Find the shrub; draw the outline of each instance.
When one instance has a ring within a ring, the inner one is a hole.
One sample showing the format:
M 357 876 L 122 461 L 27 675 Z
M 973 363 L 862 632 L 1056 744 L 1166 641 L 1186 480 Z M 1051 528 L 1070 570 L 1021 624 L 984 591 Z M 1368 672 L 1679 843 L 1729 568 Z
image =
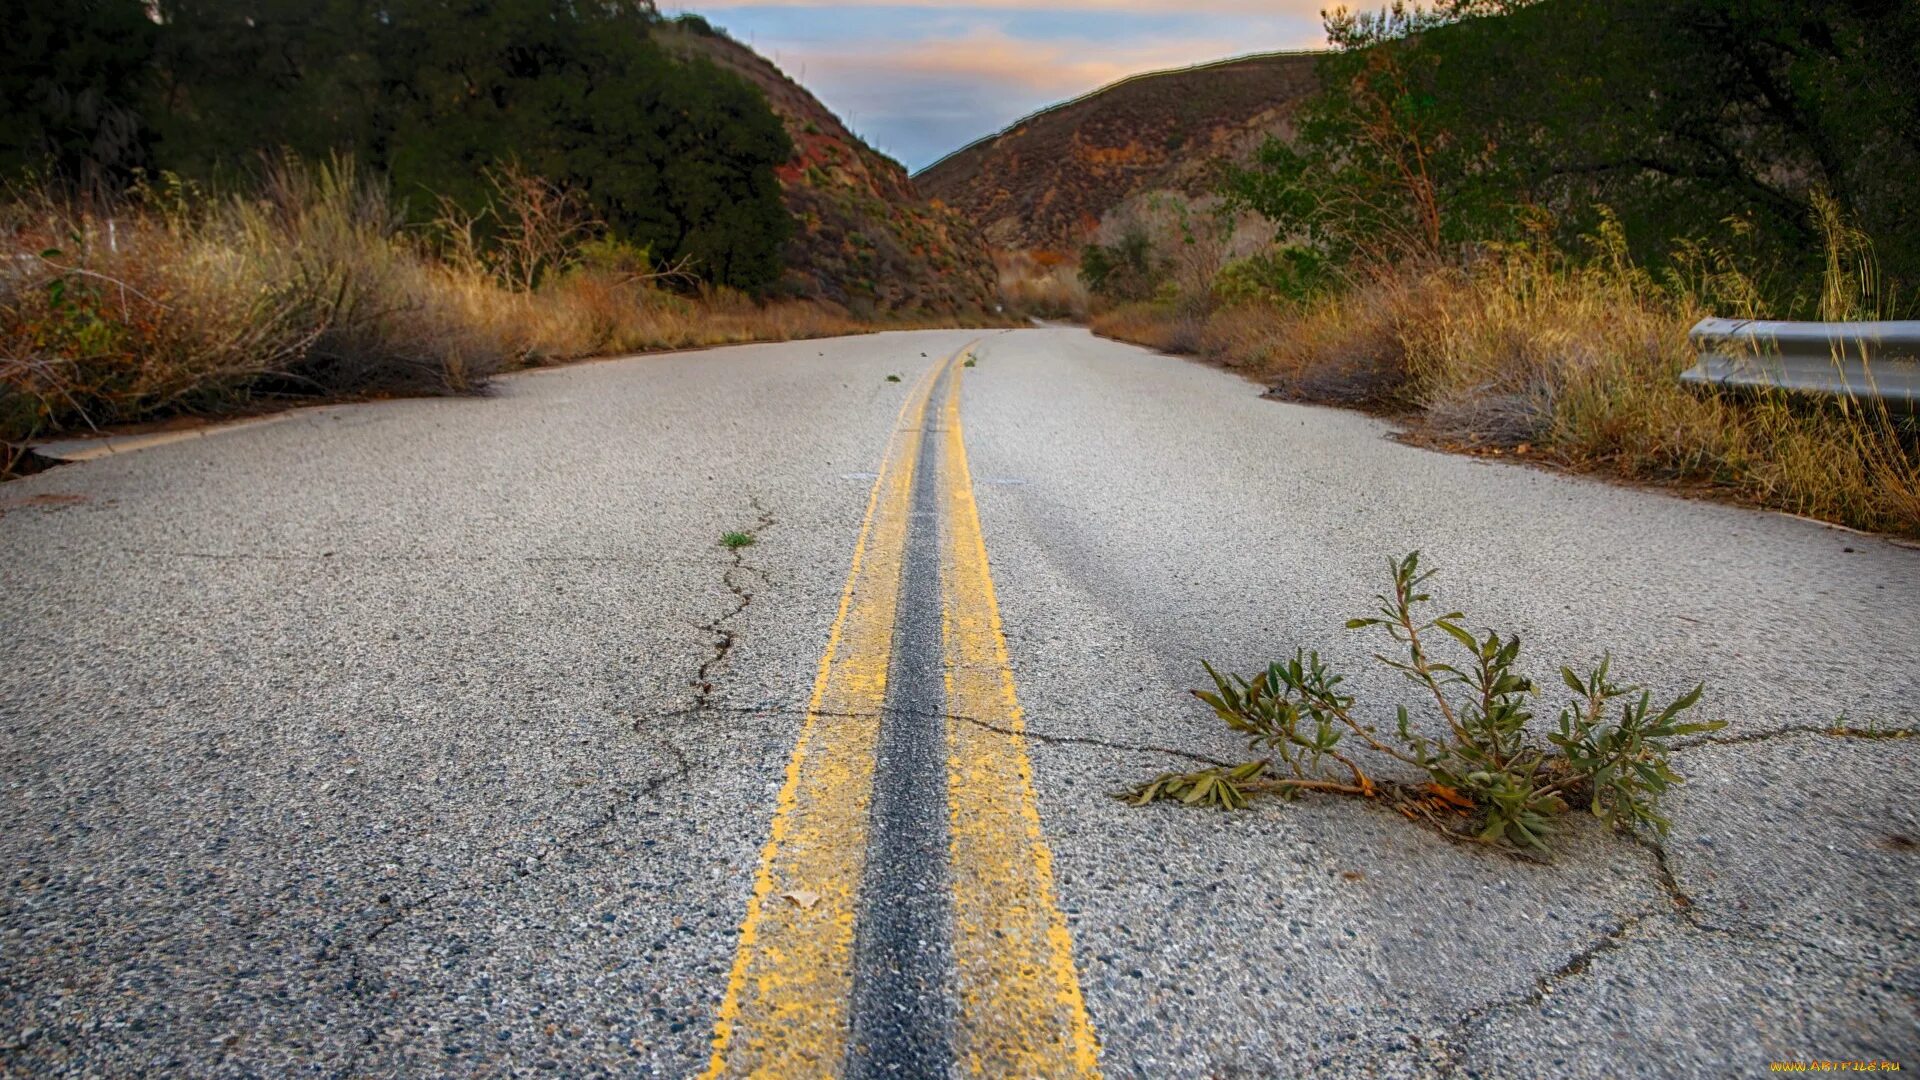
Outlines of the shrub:
M 1141 300 L 1150 297 L 1158 286 L 1163 270 L 1153 257 L 1152 242 L 1143 228 L 1125 232 L 1116 242 L 1108 245 L 1090 244 L 1083 249 L 1079 274 L 1090 290 L 1105 297 L 1118 300 Z
M 1669 824 L 1658 808 L 1662 794 L 1682 779 L 1669 767 L 1670 739 L 1721 729 L 1725 722 L 1684 720 L 1703 692 L 1700 686 L 1657 709 L 1649 692 L 1611 682 L 1609 657 L 1584 675 L 1563 666 L 1560 679 L 1572 696 L 1543 745 L 1530 729 L 1536 685 L 1519 671 L 1520 638 L 1469 632 L 1459 611 L 1428 618 L 1416 612 L 1432 598 L 1421 590 L 1434 572 L 1421 570 L 1417 551 L 1391 564 L 1393 584 L 1375 615 L 1348 621 L 1351 630 L 1381 630 L 1403 651 L 1405 659 L 1378 658 L 1419 687 L 1443 733 L 1426 735 L 1407 706 L 1399 706 L 1389 730 L 1357 711 L 1357 701 L 1317 653 L 1303 650 L 1251 677 L 1223 676 L 1205 663 L 1215 689 L 1192 692 L 1265 757 L 1240 764 L 1154 778 L 1126 794 L 1137 806 L 1168 799 L 1229 809 L 1242 807 L 1256 791 L 1292 796 L 1308 790 L 1390 799 L 1420 810 L 1442 828 L 1486 842 L 1545 852 L 1556 818 L 1578 803 L 1618 829 L 1649 827 L 1662 835 Z M 1402 789 L 1375 779 L 1361 763 L 1369 755 L 1423 770 L 1429 780 L 1423 790 Z M 1463 661 L 1444 662 L 1434 645 L 1451 645 Z M 1432 812 L 1434 806 L 1460 811 L 1452 822 Z
M 504 264 L 469 231 L 441 229 L 437 243 L 405 228 L 386 186 L 343 159 L 312 167 L 290 158 L 272 167 L 246 197 L 216 198 L 171 177 L 112 203 L 79 204 L 39 189 L 19 189 L 0 205 L 0 224 L 22 249 L 0 266 L 0 443 L 22 442 L 44 434 L 177 414 L 230 412 L 259 397 L 468 392 L 503 367 L 613 353 L 862 332 L 873 325 L 809 302 L 761 303 L 736 290 L 707 286 L 691 297 L 662 291 L 662 280 L 684 281 L 684 263 L 656 268 L 646 249 L 611 240 L 580 244 L 577 231 L 555 244 L 550 233 L 527 232 Z M 0 452 L 0 475 L 5 475 L 19 452 Z
M 515 358 L 512 348 L 471 319 L 460 275 L 437 263 L 404 232 L 404 219 L 381 180 L 365 176 L 348 158 L 310 167 L 290 159 L 268 170 L 259 197 L 214 204 L 199 225 L 200 242 L 246 262 L 251 276 L 291 295 L 314 332 L 313 341 L 295 360 L 276 368 L 295 391 L 344 394 L 380 391 L 462 392 L 474 389 Z
M 999 295 L 1004 306 L 1017 314 L 1050 319 L 1085 319 L 1089 310 L 1088 291 L 1075 267 L 1067 263 L 1064 256 L 1054 252 L 995 252 L 994 257 L 997 271 Z
M 1516 454 L 1566 467 L 1720 492 L 1730 498 L 1857 527 L 1920 536 L 1920 432 L 1873 401 L 1804 401 L 1780 394 L 1737 396 L 1694 393 L 1676 378 L 1694 359 L 1686 331 L 1715 304 L 1726 310 L 1749 286 L 1723 267 L 1701 277 L 1657 282 L 1602 236 L 1586 258 L 1528 245 L 1496 249 L 1468 266 L 1410 263 L 1297 303 L 1253 301 L 1208 314 L 1196 336 L 1191 315 L 1152 305 L 1119 306 L 1092 317 L 1097 332 L 1161 348 L 1196 342 L 1191 351 L 1246 371 L 1291 399 L 1392 410 L 1407 414 L 1416 437 L 1431 444 L 1485 454 Z M 1840 315 L 1849 309 L 1836 298 L 1827 307 Z
M 4 208 L 8 230 L 27 250 L 13 256 L 0 285 L 0 439 L 21 440 L 45 431 L 136 419 L 155 413 L 220 407 L 262 374 L 286 368 L 304 355 L 321 333 L 306 296 L 264 271 L 254 252 L 209 243 L 201 222 L 176 211 L 106 216 L 75 212 L 37 192 Z
M 1297 246 L 1282 246 L 1231 262 L 1222 268 L 1213 285 L 1214 294 L 1222 302 L 1229 305 L 1253 302 L 1302 302 L 1320 294 L 1335 283 L 1327 259 L 1311 249 Z

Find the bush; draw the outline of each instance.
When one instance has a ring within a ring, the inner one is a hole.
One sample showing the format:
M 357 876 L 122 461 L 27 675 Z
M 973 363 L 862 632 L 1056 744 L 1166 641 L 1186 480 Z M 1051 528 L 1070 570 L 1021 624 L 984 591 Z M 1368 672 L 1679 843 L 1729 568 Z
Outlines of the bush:
M 1865 529 L 1920 535 L 1920 432 L 1876 402 L 1799 400 L 1783 394 L 1732 396 L 1696 393 L 1679 383 L 1677 374 L 1694 362 L 1686 331 L 1724 297 L 1700 294 L 1695 281 L 1658 282 L 1602 243 L 1595 254 L 1579 259 L 1543 246 L 1496 249 L 1469 267 L 1411 263 L 1299 303 L 1249 303 L 1207 314 L 1195 335 L 1193 315 L 1150 305 L 1121 306 L 1093 316 L 1095 331 L 1160 348 L 1198 341 L 1190 351 L 1242 369 L 1291 399 L 1389 410 L 1407 415 L 1416 438 L 1446 448 L 1501 455 L 1723 494 L 1733 499 Z M 1723 269 L 1712 274 L 1714 287 L 1738 294 L 1745 286 Z
M 46 434 L 173 415 L 229 413 L 259 399 L 397 393 L 468 393 L 504 367 L 613 353 L 861 332 L 872 325 L 808 302 L 760 303 L 740 291 L 708 285 L 691 297 L 664 292 L 647 250 L 615 241 L 581 242 L 577 234 L 557 249 L 530 235 L 525 249 L 536 257 L 505 261 L 443 232 L 438 242 L 406 228 L 386 186 L 343 159 L 314 167 L 289 159 L 273 167 L 247 197 L 215 198 L 178 179 L 137 188 L 126 198 L 102 204 L 73 203 L 45 189 L 20 189 L 0 205 L 0 223 L 23 249 L 0 268 L 0 444 L 21 442 Z M 3 476 L 19 451 L 0 452 Z
M 286 148 L 307 156 L 352 155 L 388 177 L 416 215 L 434 215 L 444 199 L 477 217 L 500 196 L 499 165 L 512 162 L 584 205 L 617 237 L 689 265 L 706 280 L 761 293 L 780 279 L 782 250 L 791 230 L 775 171 L 793 152 L 783 124 L 755 85 L 705 59 L 677 59 L 652 39 L 664 21 L 651 2 L 448 4 L 430 0 L 392 0 L 376 5 L 163 0 L 74 0 L 37 6 L 10 34 L 0 84 L 9 122 L 0 126 L 0 169 L 9 180 L 48 169 L 57 182 L 116 191 L 146 165 L 207 181 L 230 178 L 261 155 Z M 713 33 L 697 16 L 682 24 L 692 33 Z
M 175 412 L 224 412 L 255 393 L 340 395 L 373 392 L 454 392 L 472 389 L 513 358 L 497 337 L 475 323 L 458 278 L 427 260 L 402 233 L 383 186 L 360 177 L 349 162 L 309 169 L 292 163 L 276 169 L 257 199 L 215 200 L 179 183 L 140 190 L 132 200 L 104 210 L 75 209 L 41 193 L 5 208 L 12 232 L 34 244 L 39 254 L 20 258 L 0 288 L 0 438 L 17 441 L 48 431 L 137 420 Z
M 1320 294 L 1335 285 L 1336 281 L 1326 258 L 1312 249 L 1295 246 L 1282 246 L 1228 263 L 1221 271 L 1214 283 L 1213 290 L 1217 299 L 1226 304 L 1301 302 Z
M 1345 266 L 1377 267 L 1406 259 L 1456 259 L 1487 245 L 1543 234 L 1568 247 L 1611 217 L 1641 265 L 1666 268 L 1683 238 L 1740 250 L 1758 290 L 1783 317 L 1807 317 L 1823 270 L 1814 212 L 1821 198 L 1833 199 L 1881 250 L 1883 272 L 1903 310 L 1920 298 L 1920 143 L 1905 134 L 1920 128 L 1920 7 L 1909 3 L 1836 4 L 1814 0 L 1450 0 L 1434 5 L 1398 4 L 1374 13 L 1335 6 L 1324 14 L 1331 49 L 1317 64 L 1321 92 L 1301 104 L 1288 139 L 1271 138 L 1251 167 L 1227 170 L 1234 199 Z
M 995 252 L 994 258 L 998 275 L 998 289 L 1003 306 L 1018 315 L 1052 319 L 1085 320 L 1089 311 L 1089 293 L 1076 269 L 1056 253 L 1043 252 Z
M 1558 817 L 1576 803 L 1623 831 L 1646 826 L 1663 835 L 1669 824 L 1658 808 L 1662 795 L 1682 779 L 1669 767 L 1670 739 L 1719 730 L 1725 722 L 1683 720 L 1703 692 L 1700 686 L 1657 709 L 1647 691 L 1610 682 L 1610 657 L 1583 675 L 1563 666 L 1560 679 L 1572 696 L 1543 745 L 1530 729 L 1536 685 L 1518 670 L 1521 640 L 1489 630 L 1482 636 L 1469 632 L 1459 611 L 1425 619 L 1416 610 L 1431 602 L 1417 552 L 1391 563 L 1393 583 L 1374 615 L 1348 621 L 1349 630 L 1384 630 L 1406 659 L 1379 658 L 1421 689 L 1443 734 L 1424 734 L 1407 705 L 1399 706 L 1388 732 L 1358 712 L 1356 699 L 1340 689 L 1345 677 L 1331 672 L 1318 653 L 1301 650 L 1252 677 L 1224 677 L 1207 664 L 1215 689 L 1192 691 L 1233 730 L 1248 737 L 1250 748 L 1268 755 L 1243 764 L 1157 777 L 1126 794 L 1137 806 L 1168 799 L 1228 809 L 1242 807 L 1256 791 L 1291 796 L 1310 790 L 1392 799 L 1454 834 L 1544 853 Z M 1361 763 L 1369 755 L 1424 771 L 1429 780 L 1423 789 L 1400 789 L 1375 779 Z M 1440 659 L 1436 645 L 1450 645 L 1465 660 L 1451 664 Z
M 1104 297 L 1120 301 L 1148 299 L 1157 290 L 1164 270 L 1153 256 L 1152 241 L 1144 229 L 1132 229 L 1110 245 L 1089 244 L 1081 251 L 1080 276 L 1090 290 Z

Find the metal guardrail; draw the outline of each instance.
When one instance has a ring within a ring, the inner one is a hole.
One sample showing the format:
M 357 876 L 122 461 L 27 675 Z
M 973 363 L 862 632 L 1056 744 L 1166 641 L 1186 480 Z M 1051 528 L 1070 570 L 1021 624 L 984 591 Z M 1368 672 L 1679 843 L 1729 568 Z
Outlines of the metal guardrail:
M 1882 401 L 1892 411 L 1920 413 L 1920 321 L 1832 323 L 1742 320 L 1707 318 L 1695 325 L 1688 335 L 1700 361 L 1679 376 L 1684 383 L 1715 388 L 1755 389 L 1774 388 L 1796 393 Z

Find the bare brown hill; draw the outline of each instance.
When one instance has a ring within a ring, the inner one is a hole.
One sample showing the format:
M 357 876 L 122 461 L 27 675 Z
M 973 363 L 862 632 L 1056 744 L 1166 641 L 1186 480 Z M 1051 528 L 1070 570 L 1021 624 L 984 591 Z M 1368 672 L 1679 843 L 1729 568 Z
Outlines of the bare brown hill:
M 1138 192 L 1167 188 L 1199 196 L 1212 186 L 1219 160 L 1249 157 L 1270 133 L 1286 134 L 1294 108 L 1317 87 L 1314 52 L 1258 54 L 1195 67 L 1135 76 L 1029 116 L 1001 132 L 957 151 L 913 177 L 921 192 L 953 208 L 981 228 L 990 244 L 1003 249 L 1077 250 L 1106 212 Z
M 979 233 L 961 214 L 923 199 L 903 166 L 870 147 L 809 92 L 766 59 L 696 17 L 684 17 L 659 29 L 658 41 L 683 55 L 706 58 L 757 86 L 784 122 L 796 149 L 793 159 L 777 170 L 787 208 L 796 220 L 795 234 L 788 246 L 785 290 L 794 295 L 830 301 L 861 315 L 914 312 L 949 313 L 992 309 L 996 301 L 995 269 Z

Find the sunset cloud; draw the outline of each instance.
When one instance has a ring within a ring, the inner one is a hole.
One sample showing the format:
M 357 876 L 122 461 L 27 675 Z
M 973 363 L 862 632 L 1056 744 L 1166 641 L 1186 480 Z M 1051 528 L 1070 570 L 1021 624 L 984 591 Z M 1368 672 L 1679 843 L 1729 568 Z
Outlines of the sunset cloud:
M 1190 0 L 1176 4 L 1143 0 L 975 0 L 962 4 L 923 0 L 719 0 L 687 6 L 779 63 L 874 144 L 916 169 L 1039 108 L 1141 72 L 1185 66 L 1255 52 L 1323 46 L 1318 0 Z
M 978 32 L 959 39 L 926 41 L 881 51 L 861 49 L 810 49 L 796 53 L 822 69 L 821 77 L 957 77 L 982 84 L 998 83 L 1048 95 L 1073 96 L 1139 72 L 1182 66 L 1235 54 L 1238 43 L 1227 39 L 1197 39 L 1108 44 L 1095 49 L 1083 42 L 1023 40 L 995 32 Z

